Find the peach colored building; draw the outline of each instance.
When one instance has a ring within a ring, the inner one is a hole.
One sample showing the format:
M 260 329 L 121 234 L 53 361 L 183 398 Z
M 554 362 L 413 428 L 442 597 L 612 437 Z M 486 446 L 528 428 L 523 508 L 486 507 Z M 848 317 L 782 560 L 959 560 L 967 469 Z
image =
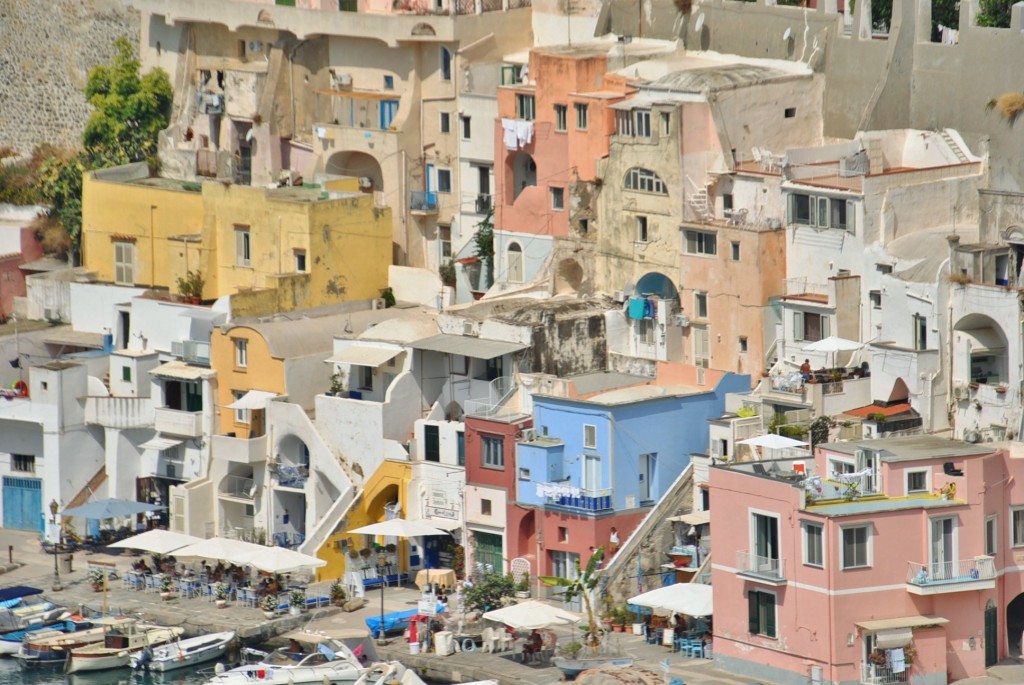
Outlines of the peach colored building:
M 919 434 L 889 439 L 830 443 L 819 448 L 812 459 L 724 464 L 710 468 L 710 497 L 717 522 L 727 513 L 730 525 L 716 525 L 712 578 L 715 593 L 714 650 L 717 665 L 730 671 L 779 683 L 935 684 L 984 675 L 987 667 L 1008 656 L 1019 655 L 1024 617 L 1024 588 L 1019 565 L 1024 558 L 1024 480 L 1024 455 L 1013 443 L 977 445 Z

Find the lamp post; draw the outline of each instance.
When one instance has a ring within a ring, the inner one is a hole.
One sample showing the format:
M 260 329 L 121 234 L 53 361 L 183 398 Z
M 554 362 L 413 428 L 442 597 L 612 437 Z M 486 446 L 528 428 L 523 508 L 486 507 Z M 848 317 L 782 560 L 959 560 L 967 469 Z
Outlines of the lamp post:
M 53 550 L 54 564 L 54 579 L 52 589 L 54 592 L 63 590 L 60 579 L 58 564 L 58 553 L 61 548 L 62 538 L 58 527 L 58 538 Z M 59 508 L 58 502 L 54 499 L 49 505 L 49 509 L 51 514 L 51 519 L 54 526 L 57 527 L 57 515 Z
M 387 575 L 387 557 L 382 548 L 377 552 L 377 569 L 380 591 L 380 626 L 377 638 L 377 645 L 386 645 L 384 617 L 385 613 L 384 606 L 384 588 Z

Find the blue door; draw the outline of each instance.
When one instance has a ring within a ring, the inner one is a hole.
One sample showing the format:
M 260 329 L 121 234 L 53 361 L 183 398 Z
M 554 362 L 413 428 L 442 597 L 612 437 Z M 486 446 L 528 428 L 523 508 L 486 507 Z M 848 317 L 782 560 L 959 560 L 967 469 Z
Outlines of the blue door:
M 381 100 L 379 106 L 379 112 L 380 128 L 387 131 L 391 126 L 393 120 L 399 108 L 399 100 Z
M 44 524 L 41 488 L 41 480 L 35 479 L 11 477 L 5 476 L 3 480 L 3 527 L 12 529 L 36 531 L 42 532 Z

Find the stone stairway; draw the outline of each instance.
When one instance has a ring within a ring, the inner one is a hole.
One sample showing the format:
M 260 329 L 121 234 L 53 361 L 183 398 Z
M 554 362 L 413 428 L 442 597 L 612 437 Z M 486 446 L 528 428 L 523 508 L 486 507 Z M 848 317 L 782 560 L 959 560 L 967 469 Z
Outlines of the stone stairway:
M 708 191 L 706 186 L 702 187 L 698 186 L 688 175 L 687 180 L 692 189 L 688 195 L 687 200 L 693 210 L 701 221 L 708 221 L 713 217 L 710 211 L 709 196 Z

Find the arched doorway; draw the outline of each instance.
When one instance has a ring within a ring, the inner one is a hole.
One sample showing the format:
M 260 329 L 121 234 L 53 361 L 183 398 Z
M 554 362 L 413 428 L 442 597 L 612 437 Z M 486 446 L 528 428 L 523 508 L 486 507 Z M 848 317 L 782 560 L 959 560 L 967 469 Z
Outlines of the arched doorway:
M 506 270 L 508 282 L 515 283 L 519 283 L 523 282 L 524 276 L 523 254 L 521 246 L 516 242 L 511 242 L 506 249 Z
M 511 197 L 511 201 L 514 202 L 521 192 L 530 186 L 535 186 L 537 182 L 537 166 L 532 156 L 525 152 L 519 152 L 511 159 L 511 174 L 512 180 Z
M 985 664 L 986 668 L 995 665 L 998 661 L 998 636 L 997 609 L 995 603 L 990 599 L 986 606 L 984 614 L 985 644 Z
M 362 179 L 369 179 L 370 183 L 369 187 L 361 186 L 361 190 L 384 191 L 383 176 L 379 163 L 375 158 L 367 154 L 360 152 L 343 151 L 332 154 L 326 164 L 325 173 L 334 175 L 354 177 Z
M 678 292 L 676 287 L 670 278 L 659 272 L 648 272 L 638 280 L 635 291 L 637 296 L 656 296 L 664 300 L 674 300 L 678 299 Z
M 517 537 L 517 550 L 518 556 L 537 561 L 534 565 L 539 575 L 539 560 L 537 560 L 536 538 L 537 534 L 537 530 L 536 513 L 532 509 L 520 521 Z
M 1018 595 L 1007 605 L 1006 612 L 1007 652 L 1007 657 L 1018 657 L 1022 655 L 1021 646 L 1021 637 L 1024 630 L 1024 593 Z

